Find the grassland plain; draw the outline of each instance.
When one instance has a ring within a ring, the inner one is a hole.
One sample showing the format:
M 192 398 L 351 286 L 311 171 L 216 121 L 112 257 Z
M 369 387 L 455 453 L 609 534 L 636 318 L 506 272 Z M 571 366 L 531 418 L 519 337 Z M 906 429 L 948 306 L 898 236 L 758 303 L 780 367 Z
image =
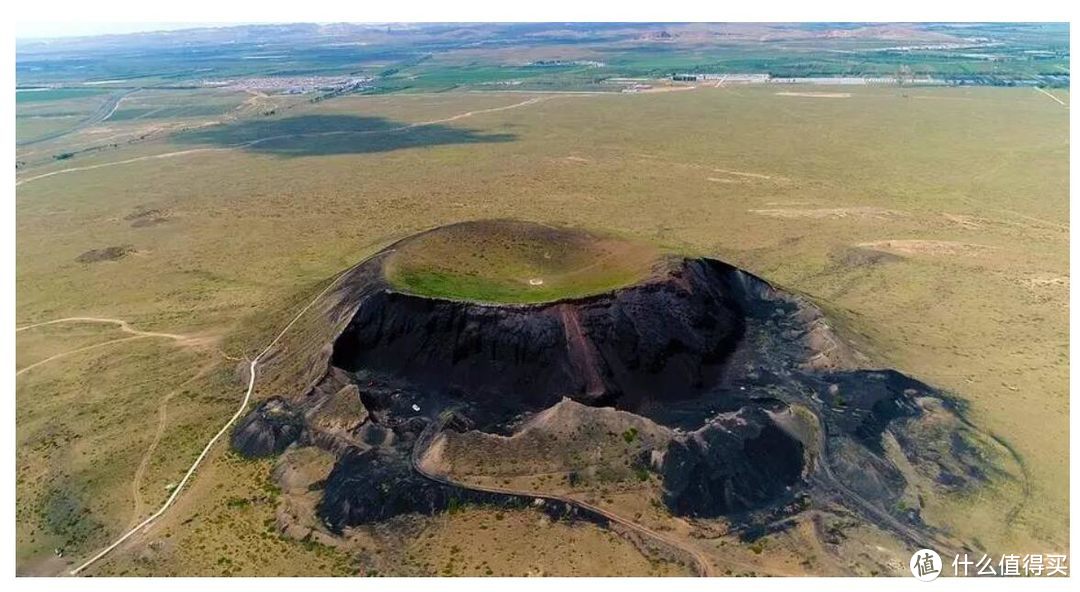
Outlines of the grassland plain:
M 33 143 L 75 128 L 105 103 L 108 93 L 102 90 L 64 89 L 19 90 L 16 94 L 17 113 L 16 118 L 16 133 L 19 144 Z
M 509 141 L 370 146 L 388 133 L 347 135 L 335 140 L 356 149 L 320 153 L 321 136 L 296 137 L 314 149 L 286 155 L 233 148 L 138 161 L 141 156 L 224 146 L 178 139 L 154 141 L 19 172 L 19 177 L 95 163 L 130 162 L 26 181 L 17 189 L 17 317 L 22 324 L 75 315 L 122 317 L 144 330 L 219 336 L 218 349 L 233 358 L 255 353 L 332 275 L 378 249 L 389 238 L 460 220 L 506 217 L 602 229 L 729 261 L 815 299 L 878 360 L 957 393 L 970 403 L 972 420 L 1012 445 L 1028 465 L 1032 491 L 1009 522 L 995 499 L 930 500 L 926 519 L 951 527 L 997 553 L 1067 551 L 1068 543 L 1068 109 L 1032 89 L 843 88 L 850 98 L 780 96 L 770 87 L 725 87 L 676 93 L 620 95 L 445 94 L 342 98 L 302 107 L 289 114 L 382 117 L 403 124 L 430 122 L 478 134 L 512 135 Z M 243 394 L 243 379 L 219 352 L 195 355 L 173 344 L 139 340 L 116 346 L 124 355 L 110 355 L 104 348 L 41 366 L 19 379 L 17 438 L 27 450 L 49 439 L 46 428 L 23 417 L 60 411 L 49 400 L 80 404 L 88 381 L 98 386 L 92 405 L 126 404 L 152 394 L 121 417 L 97 418 L 151 438 L 159 420 L 155 404 L 216 357 L 217 369 L 191 385 L 192 395 L 168 404 L 188 423 L 167 423 L 159 450 L 169 451 L 143 479 L 158 500 Z M 156 526 L 95 568 L 95 573 L 273 573 L 304 564 L 321 574 L 359 571 L 337 551 L 263 535 L 271 506 L 229 500 L 264 500 L 266 465 L 240 462 L 219 447 L 178 504 Z M 128 491 L 141 459 L 135 452 L 102 456 L 95 439 L 56 444 L 64 458 L 51 489 L 68 492 L 110 491 L 87 505 L 83 520 L 106 529 L 71 552 L 86 552 L 128 524 L 132 506 Z M 19 533 L 19 566 L 30 570 L 67 531 L 42 525 L 41 534 Z M 53 499 L 33 480 L 21 480 L 17 503 L 22 516 Z M 48 355 L 56 346 L 19 334 L 19 364 Z M 80 264 L 75 258 L 90 250 L 127 245 L 132 249 L 119 260 Z M 18 458 L 19 475 L 46 474 L 48 460 L 29 453 Z M 162 222 L 137 226 L 133 220 L 151 209 Z M 88 421 L 70 428 L 78 434 L 105 427 Z M 182 358 L 162 369 L 164 350 Z M 258 397 L 275 394 L 261 385 Z

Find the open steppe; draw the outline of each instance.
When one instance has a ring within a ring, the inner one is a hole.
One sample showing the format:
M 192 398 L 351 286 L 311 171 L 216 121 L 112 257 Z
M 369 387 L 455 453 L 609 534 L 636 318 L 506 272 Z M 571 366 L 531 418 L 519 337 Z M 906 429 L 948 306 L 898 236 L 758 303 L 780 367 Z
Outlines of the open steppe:
M 217 91 L 185 96 L 183 109 L 150 95 L 115 111 L 130 115 L 71 132 L 62 145 L 100 146 L 95 137 L 123 133 L 124 142 L 57 160 L 57 139 L 20 147 L 17 196 L 17 318 L 20 327 L 70 316 L 126 320 L 134 329 L 186 338 L 147 337 L 93 347 L 134 336 L 111 324 L 73 322 L 31 328 L 17 333 L 17 471 L 18 566 L 22 573 L 59 573 L 78 564 L 158 507 L 208 440 L 235 410 L 247 384 L 246 363 L 337 273 L 403 236 L 440 225 L 483 218 L 513 218 L 608 231 L 727 261 L 814 300 L 868 355 L 967 401 L 969 419 L 1013 448 L 1025 464 L 1029 486 L 1010 521 L 1000 521 L 1001 500 L 976 496 L 929 500 L 923 516 L 996 553 L 1068 552 L 1068 91 L 1050 90 L 1064 105 L 1031 88 L 819 88 L 851 95 L 840 99 L 779 95 L 771 88 L 722 86 L 664 94 L 461 93 L 341 97 L 257 117 L 219 118 L 251 97 Z M 507 510 L 504 519 L 479 506 L 393 529 L 359 531 L 352 547 L 278 534 L 282 494 L 269 479 L 273 463 L 240 459 L 223 445 L 213 450 L 187 491 L 161 520 L 89 571 L 94 574 L 317 574 L 376 573 L 518 573 L 513 557 L 534 544 L 524 533 L 542 520 L 532 510 Z M 602 574 L 635 550 L 593 525 L 555 523 L 547 553 L 573 555 L 576 544 L 604 547 L 609 563 L 576 561 L 577 573 Z M 739 549 L 740 573 L 842 572 L 843 566 L 800 565 L 797 536 L 766 536 L 766 552 Z M 488 549 L 488 562 L 460 550 L 481 524 L 489 525 L 505 543 Z M 624 563 L 642 574 L 679 570 L 639 558 Z M 256 385 L 255 400 L 280 394 L 272 372 Z M 425 541 L 394 552 L 403 530 Z M 559 574 L 562 559 L 528 568 Z

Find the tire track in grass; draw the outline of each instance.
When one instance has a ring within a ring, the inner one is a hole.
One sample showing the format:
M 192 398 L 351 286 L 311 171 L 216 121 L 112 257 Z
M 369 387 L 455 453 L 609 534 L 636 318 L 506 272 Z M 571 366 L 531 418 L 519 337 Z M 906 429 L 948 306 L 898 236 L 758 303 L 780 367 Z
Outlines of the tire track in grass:
M 438 124 L 450 122 L 480 114 L 503 111 L 535 104 L 547 100 L 547 97 L 536 97 L 521 102 L 499 107 L 470 111 L 440 119 L 409 124 L 394 128 L 379 130 L 369 130 L 351 131 L 347 130 L 320 132 L 286 134 L 267 137 L 218 148 L 198 148 L 132 158 L 119 161 L 102 163 L 58 170 L 16 180 L 16 187 L 37 180 L 63 174 L 92 170 L 108 167 L 157 159 L 163 159 L 205 152 L 226 151 L 245 148 L 276 140 L 297 137 L 319 137 L 337 135 L 365 135 L 402 132 Z
M 208 442 L 168 498 L 156 512 L 123 534 L 118 539 L 83 563 L 69 572 L 70 575 L 77 575 L 103 558 L 131 537 L 151 524 L 173 505 L 202 462 L 216 443 L 240 417 L 249 403 L 255 384 L 259 360 L 269 353 L 291 327 L 344 276 L 346 271 L 337 276 L 296 314 L 288 324 L 277 334 L 273 340 L 250 361 L 248 371 L 248 384 L 240 406 L 222 427 Z

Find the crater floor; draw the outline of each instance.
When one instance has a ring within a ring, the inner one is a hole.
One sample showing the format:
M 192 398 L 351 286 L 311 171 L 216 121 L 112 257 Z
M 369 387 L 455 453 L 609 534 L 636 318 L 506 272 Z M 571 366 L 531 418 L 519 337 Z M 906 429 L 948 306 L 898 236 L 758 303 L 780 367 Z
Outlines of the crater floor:
M 648 277 L 663 262 L 659 251 L 649 244 L 620 238 L 613 235 L 511 220 L 482 220 L 443 226 L 399 242 L 385 261 L 386 280 L 395 290 L 426 297 L 492 303 L 538 303 L 599 294 L 639 282 Z
M 670 529 L 672 516 L 690 520 L 692 533 L 681 539 L 653 534 L 654 543 L 709 574 L 710 559 L 697 541 L 721 532 L 749 539 L 804 523 L 815 544 L 843 561 L 865 550 L 845 548 L 844 529 L 868 528 L 892 538 L 900 550 L 930 545 L 941 552 L 970 546 L 922 519 L 924 501 L 934 495 L 966 494 L 1001 487 L 1023 487 L 1023 473 L 1009 449 L 965 420 L 957 399 L 900 372 L 877 367 L 837 333 L 817 307 L 721 261 L 663 256 L 654 247 L 599 234 L 512 221 L 461 223 L 405 239 L 346 272 L 323 306 L 332 341 L 318 347 L 312 383 L 304 390 L 264 400 L 235 428 L 232 445 L 246 456 L 270 456 L 312 445 L 334 454 L 336 464 L 319 485 L 318 526 L 334 533 L 407 515 L 434 514 L 465 502 L 501 506 L 541 502 L 550 512 L 636 528 Z M 896 559 L 878 558 L 866 570 L 886 570 Z

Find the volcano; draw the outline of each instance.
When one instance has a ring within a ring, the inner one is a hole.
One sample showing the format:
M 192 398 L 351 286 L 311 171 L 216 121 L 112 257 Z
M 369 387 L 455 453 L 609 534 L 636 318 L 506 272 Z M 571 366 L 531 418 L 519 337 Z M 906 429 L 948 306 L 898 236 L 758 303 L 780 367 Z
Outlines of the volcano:
M 331 532 L 408 513 L 433 514 L 460 500 L 499 504 L 546 497 L 582 514 L 597 513 L 565 496 L 479 485 L 467 478 L 465 466 L 493 467 L 505 455 L 520 455 L 534 465 L 554 462 L 517 442 L 576 442 L 585 437 L 624 437 L 628 457 L 595 473 L 652 475 L 671 514 L 707 520 L 720 519 L 749 530 L 776 522 L 778 514 L 841 507 L 909 542 L 939 536 L 922 523 L 915 500 L 928 489 L 968 490 L 1008 472 L 1006 451 L 963 419 L 956 399 L 895 370 L 878 368 L 847 342 L 812 303 L 722 261 L 669 254 L 647 243 L 613 234 L 507 220 L 488 220 L 443 226 L 396 242 L 341 275 L 320 306 L 329 338 L 310 355 L 304 388 L 262 400 L 235 428 L 231 443 L 242 455 L 276 456 L 291 445 L 316 445 L 339 459 L 323 485 L 318 514 Z M 569 459 L 559 466 L 571 489 L 591 474 Z

